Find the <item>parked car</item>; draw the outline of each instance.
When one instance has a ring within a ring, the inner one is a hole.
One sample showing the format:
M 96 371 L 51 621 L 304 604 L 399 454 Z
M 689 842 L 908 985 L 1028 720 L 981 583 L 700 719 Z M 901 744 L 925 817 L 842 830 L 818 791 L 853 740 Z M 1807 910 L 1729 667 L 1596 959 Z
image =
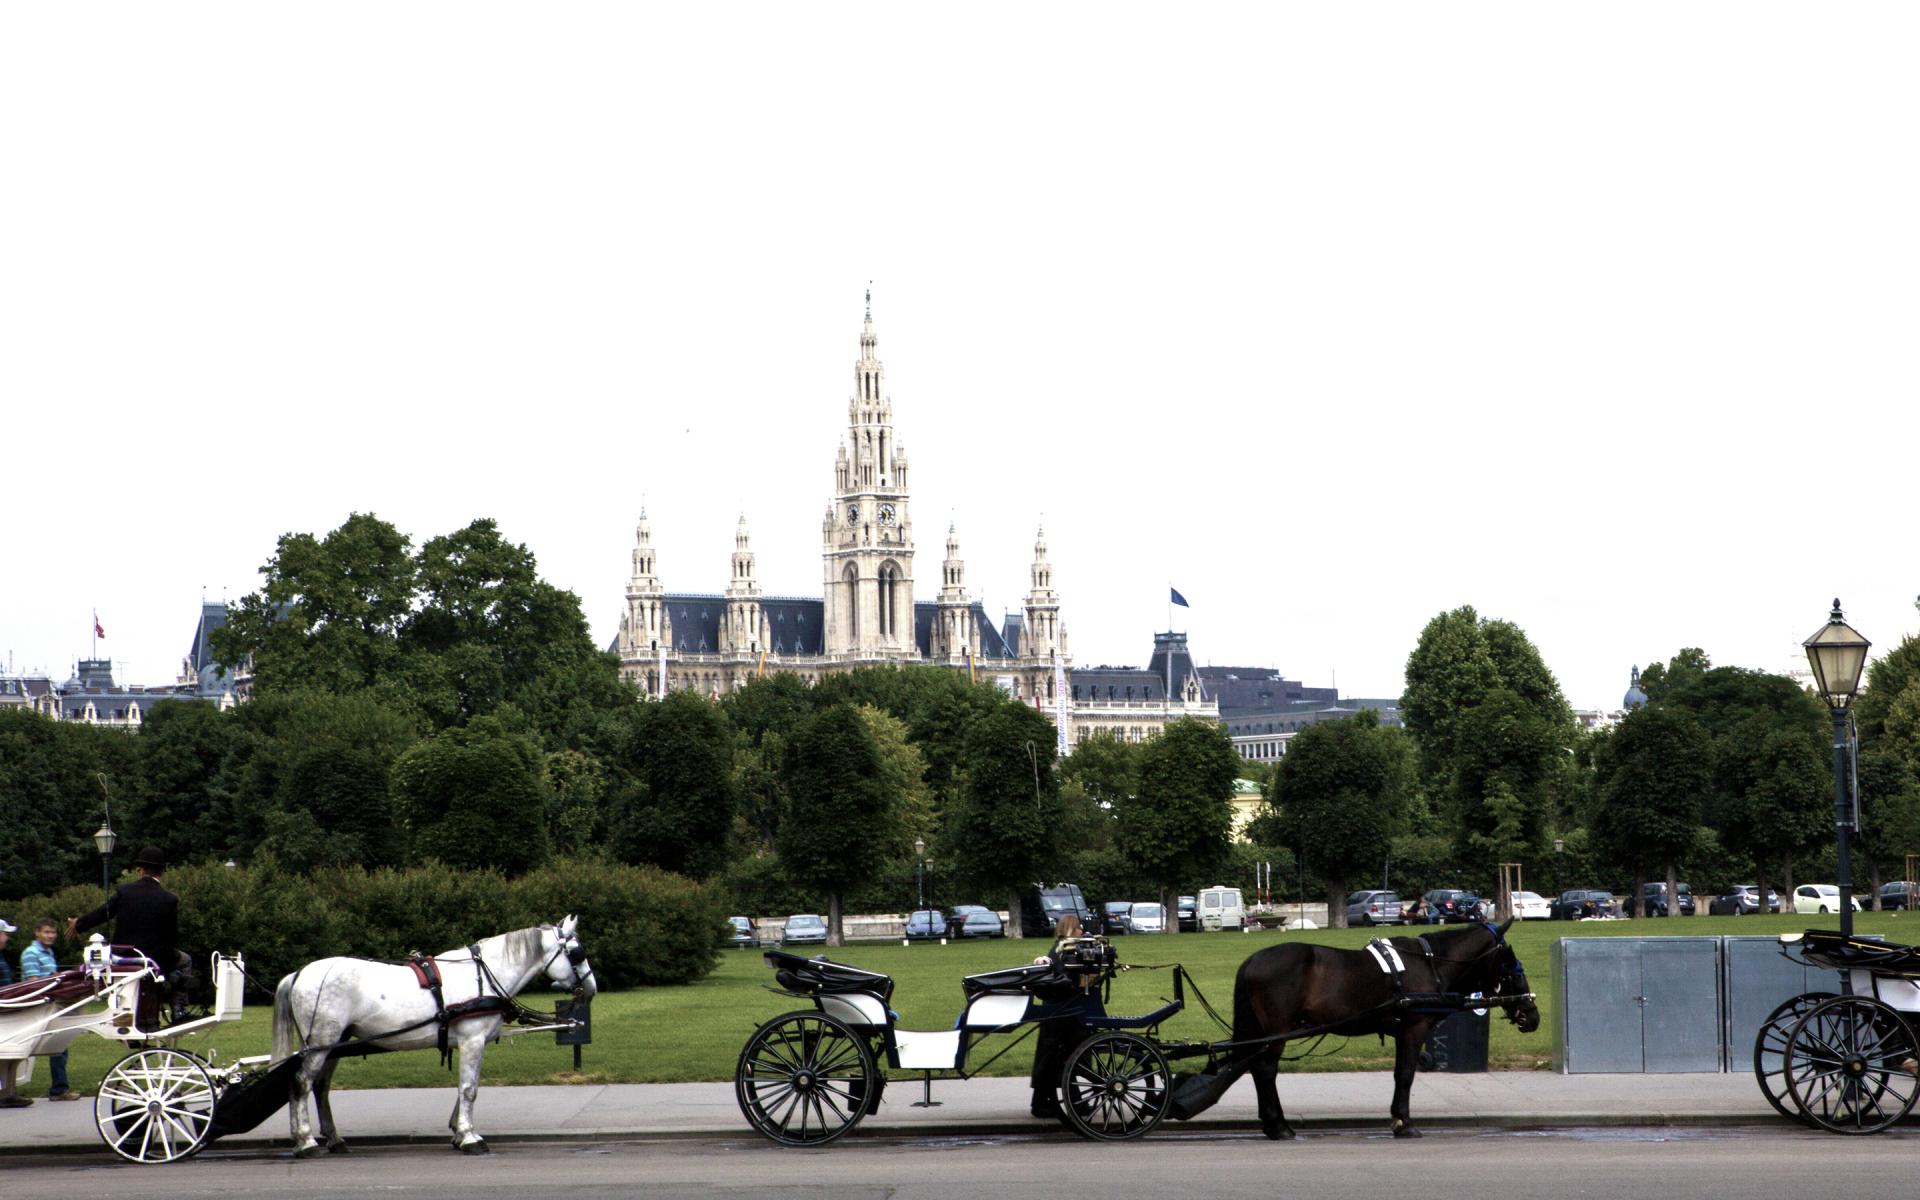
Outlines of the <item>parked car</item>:
M 1022 910 L 1019 915 L 1024 936 L 1052 938 L 1060 916 L 1071 913 L 1077 916 L 1085 933 L 1094 934 L 1101 932 L 1101 924 L 1089 908 L 1078 886 L 1070 883 L 1059 883 L 1049 886 L 1042 885 L 1022 898 Z
M 1839 892 L 1837 886 L 1822 884 L 1803 884 L 1795 888 L 1793 904 L 1794 912 L 1800 914 L 1818 914 L 1837 913 L 1840 907 Z M 1854 910 L 1859 911 L 1862 907 L 1856 895 L 1851 900 Z
M 1913 908 L 1909 884 L 1905 881 L 1894 881 L 1882 885 L 1878 891 L 1879 905 L 1882 911 L 1899 911 Z
M 1480 898 L 1475 894 L 1458 889 L 1443 889 L 1431 889 L 1422 898 L 1423 917 L 1427 924 L 1440 924 L 1458 922 L 1472 922 L 1480 920 Z
M 1607 918 L 1618 915 L 1611 892 L 1595 889 L 1570 889 L 1564 891 L 1549 906 L 1549 918 L 1559 920 L 1574 920 Z
M 733 916 L 728 919 L 729 932 L 726 944 L 733 948 L 756 948 L 758 944 L 757 936 L 751 919 L 744 916 Z
M 1396 892 L 1381 890 L 1364 890 L 1349 894 L 1346 901 L 1346 919 L 1349 926 L 1374 926 L 1386 924 L 1396 925 L 1405 923 L 1403 904 Z
M 960 938 L 999 938 L 1005 936 L 1004 924 L 998 914 L 988 909 L 976 907 L 973 911 L 966 913 L 959 925 L 949 924 Z
M 1183 932 L 1194 932 L 1199 930 L 1196 901 L 1196 897 L 1189 895 L 1177 897 L 1177 913 L 1178 931 Z
M 945 915 L 934 909 L 920 909 L 909 914 L 905 927 L 905 937 L 909 940 L 928 940 L 947 937 L 949 928 Z
M 1627 916 L 1636 917 L 1643 914 L 1658 917 L 1667 916 L 1668 910 L 1665 881 L 1643 883 L 1640 897 L 1628 903 Z M 1696 914 L 1695 901 L 1689 884 L 1681 882 L 1675 886 L 1679 896 L 1680 915 L 1691 916 Z
M 1762 902 L 1757 884 L 1734 884 L 1727 891 L 1709 901 L 1709 915 L 1752 915 L 1763 911 Z M 1777 914 L 1781 909 L 1779 895 L 1770 887 L 1766 894 L 1764 911 Z
M 815 914 L 795 914 L 788 917 L 783 926 L 781 937 L 781 946 L 805 944 L 825 944 L 828 934 L 827 925 L 823 918 Z
M 1202 889 L 1198 896 L 1197 913 L 1200 930 L 1244 930 L 1246 919 L 1246 913 L 1242 894 L 1239 888 L 1225 885 L 1214 885 Z
M 1132 905 L 1131 901 L 1108 901 L 1102 907 L 1103 931 L 1108 937 L 1123 935 L 1127 932 L 1128 919 Z
M 1167 916 L 1165 906 L 1155 902 L 1141 902 L 1131 905 L 1128 920 L 1129 931 L 1138 934 L 1157 934 L 1167 932 Z
M 1550 914 L 1549 902 L 1540 894 L 1529 891 L 1515 891 L 1509 895 L 1514 917 L 1520 920 L 1538 920 L 1547 919 Z

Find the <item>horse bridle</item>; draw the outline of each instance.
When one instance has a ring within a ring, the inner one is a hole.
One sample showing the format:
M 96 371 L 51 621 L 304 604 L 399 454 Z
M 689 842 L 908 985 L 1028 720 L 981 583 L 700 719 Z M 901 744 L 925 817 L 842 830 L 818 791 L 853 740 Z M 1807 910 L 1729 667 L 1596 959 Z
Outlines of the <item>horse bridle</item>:
M 555 926 L 556 946 L 543 963 L 540 970 L 545 971 L 551 967 L 555 959 L 564 953 L 569 964 L 570 980 L 566 985 L 567 989 L 577 995 L 582 992 L 587 981 L 592 978 L 593 973 L 590 964 L 585 973 L 581 973 L 581 965 L 587 960 L 587 955 L 575 932 L 560 937 L 559 928 Z
M 1508 994 L 1507 989 L 1512 981 L 1519 980 L 1517 991 L 1511 994 L 1520 995 L 1528 991 L 1524 968 L 1505 940 L 1502 932 L 1497 925 L 1483 924 L 1484 928 L 1492 935 L 1491 945 L 1467 958 L 1450 958 L 1429 953 L 1428 957 L 1434 961 L 1473 966 L 1503 950 L 1508 951 L 1509 960 L 1496 982 L 1489 998 L 1498 998 Z M 1512 1014 L 1510 1009 L 1507 1014 L 1511 1020 Z

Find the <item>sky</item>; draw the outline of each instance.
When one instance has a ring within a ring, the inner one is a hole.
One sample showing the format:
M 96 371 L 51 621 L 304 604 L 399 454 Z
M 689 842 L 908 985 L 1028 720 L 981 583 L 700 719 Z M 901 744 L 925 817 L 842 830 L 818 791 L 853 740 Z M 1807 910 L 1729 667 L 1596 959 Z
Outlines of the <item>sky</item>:
M 970 587 L 992 613 L 1018 609 L 1042 521 L 1075 662 L 1144 664 L 1176 586 L 1192 605 L 1172 612 L 1201 662 L 1264 667 L 1353 696 L 1394 696 L 1423 625 L 1460 604 L 1523 627 L 1576 707 L 1616 708 L 1632 667 L 1699 645 L 1718 663 L 1786 671 L 1835 598 L 1881 651 L 1920 626 L 1912 504 L 1920 222 L 1915 6 L 1742 3 L 711 5 L 324 4 L 6 5 L 0 19 L 0 442 L 12 494 L 0 514 L 0 657 L 63 677 L 90 649 L 95 609 L 121 680 L 169 682 L 189 647 L 200 601 L 252 592 L 279 536 L 373 511 L 420 542 L 489 516 L 580 601 L 601 644 L 614 637 L 643 504 L 670 591 L 719 592 L 743 511 L 768 593 L 820 595 L 820 537 L 868 286 L 900 442 L 909 453 L 919 598 L 934 596 L 948 521 L 958 529 Z

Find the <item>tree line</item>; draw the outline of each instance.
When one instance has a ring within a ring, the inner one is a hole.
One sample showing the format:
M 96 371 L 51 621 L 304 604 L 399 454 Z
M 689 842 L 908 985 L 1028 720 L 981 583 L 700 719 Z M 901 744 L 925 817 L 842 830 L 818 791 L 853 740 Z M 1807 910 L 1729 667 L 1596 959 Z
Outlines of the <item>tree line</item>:
M 1609 729 L 1582 730 L 1536 649 L 1517 626 L 1462 608 L 1433 617 L 1408 658 L 1402 730 L 1383 728 L 1368 714 L 1303 730 L 1273 769 L 1253 838 L 1296 850 L 1302 870 L 1322 887 L 1337 924 L 1349 888 L 1398 885 L 1405 893 L 1453 885 L 1491 895 L 1500 863 L 1520 863 L 1531 890 L 1595 886 L 1638 896 L 1645 882 L 1687 879 L 1713 888 L 1749 881 L 1787 893 L 1794 878 L 1830 877 L 1834 867 L 1833 782 L 1828 715 L 1821 701 L 1789 677 L 1712 663 L 1705 650 L 1690 647 L 1648 667 L 1640 680 L 1648 701 Z M 1867 686 L 1855 709 L 1861 748 L 1858 773 L 1861 826 L 1853 841 L 1858 881 L 1875 891 L 1884 878 L 1904 878 L 1907 853 L 1920 852 L 1920 639 L 1910 636 L 1870 667 Z
M 90 835 L 108 806 L 123 845 L 159 844 L 178 863 L 271 860 L 284 870 L 412 868 L 425 864 L 518 877 L 564 857 L 650 866 L 727 888 L 742 903 L 825 910 L 836 933 L 847 903 L 897 912 L 917 899 L 908 881 L 930 859 L 945 902 L 966 898 L 1018 909 L 1023 890 L 1085 869 L 1126 894 L 1168 893 L 1228 870 L 1229 801 L 1238 760 L 1217 724 L 1180 722 L 1147 746 L 1103 740 L 1081 755 L 1056 763 L 1053 726 L 1043 714 L 947 668 L 862 668 L 808 684 L 776 671 L 716 699 L 681 690 L 652 703 L 620 679 L 616 657 L 593 646 L 576 597 L 539 579 L 534 556 L 485 520 L 420 545 L 372 514 L 355 514 L 329 534 L 286 534 L 263 569 L 264 587 L 238 602 L 211 642 L 219 661 L 249 665 L 253 698 L 228 712 L 191 700 L 158 703 L 137 733 L 0 712 L 0 894 L 23 897 L 99 878 Z

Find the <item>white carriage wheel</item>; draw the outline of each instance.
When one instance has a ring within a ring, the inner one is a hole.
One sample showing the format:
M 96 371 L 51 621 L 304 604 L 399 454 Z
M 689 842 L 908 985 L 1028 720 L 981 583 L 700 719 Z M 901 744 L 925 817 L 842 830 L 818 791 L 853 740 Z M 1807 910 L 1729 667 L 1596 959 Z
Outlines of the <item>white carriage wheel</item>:
M 216 1088 L 202 1061 L 192 1054 L 172 1048 L 157 1047 L 134 1051 L 110 1068 L 95 1098 L 95 1122 L 107 1147 L 129 1161 L 146 1164 L 173 1162 L 190 1156 L 205 1147 L 217 1100 Z

